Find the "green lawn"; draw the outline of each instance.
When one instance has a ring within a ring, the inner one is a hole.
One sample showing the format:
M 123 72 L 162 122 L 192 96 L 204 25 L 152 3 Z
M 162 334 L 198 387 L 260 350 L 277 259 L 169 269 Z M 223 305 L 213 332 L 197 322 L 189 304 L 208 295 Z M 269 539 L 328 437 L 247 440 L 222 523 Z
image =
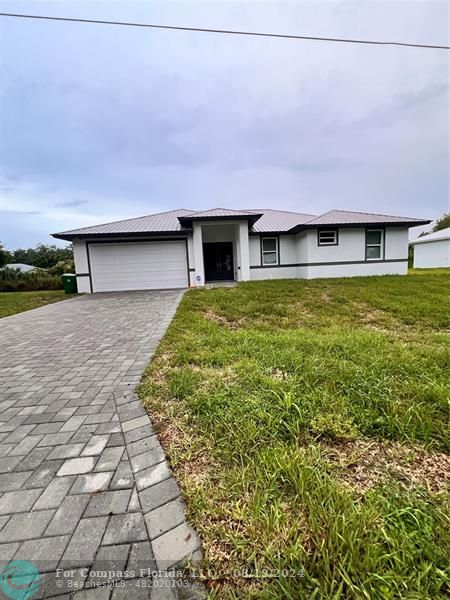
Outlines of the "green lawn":
M 67 299 L 71 295 L 65 295 L 62 290 L 51 290 L 47 291 L 8 292 L 0 293 L 0 318 L 26 311 L 51 303 Z
M 448 487 L 450 479 L 449 384 L 450 272 L 423 272 L 408 275 L 334 280 L 248 282 L 233 288 L 188 291 L 145 376 L 139 392 L 151 414 L 187 501 L 188 517 L 204 541 L 205 559 L 202 568 L 211 598 L 309 599 L 316 598 L 416 599 L 449 597 L 450 519 Z M 229 576 L 243 568 L 251 576 L 246 578 Z M 266 578 L 251 577 L 265 570 Z

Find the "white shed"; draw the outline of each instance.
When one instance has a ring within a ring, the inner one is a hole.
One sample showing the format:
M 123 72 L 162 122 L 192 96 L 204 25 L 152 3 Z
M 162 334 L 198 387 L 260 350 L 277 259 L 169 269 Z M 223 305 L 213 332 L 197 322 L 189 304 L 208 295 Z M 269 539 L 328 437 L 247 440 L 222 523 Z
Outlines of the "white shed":
M 414 246 L 414 260 L 413 264 L 414 268 L 427 268 L 450 267 L 450 227 L 443 229 L 419 238 L 410 242 L 410 245 Z

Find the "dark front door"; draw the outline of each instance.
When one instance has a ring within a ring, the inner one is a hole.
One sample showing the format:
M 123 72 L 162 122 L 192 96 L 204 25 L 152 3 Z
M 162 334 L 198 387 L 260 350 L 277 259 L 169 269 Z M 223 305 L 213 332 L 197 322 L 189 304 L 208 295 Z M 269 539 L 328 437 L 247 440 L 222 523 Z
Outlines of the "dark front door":
M 203 245 L 205 276 L 206 282 L 211 281 L 234 280 L 233 251 L 233 246 L 232 242 L 217 242 L 213 243 L 204 243 Z

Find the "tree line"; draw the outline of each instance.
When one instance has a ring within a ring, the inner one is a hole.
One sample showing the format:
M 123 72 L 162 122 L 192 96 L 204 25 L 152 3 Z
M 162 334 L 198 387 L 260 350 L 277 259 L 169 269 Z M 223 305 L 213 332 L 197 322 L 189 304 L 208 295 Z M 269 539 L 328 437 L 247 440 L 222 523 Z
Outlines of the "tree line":
M 73 261 L 73 255 L 72 244 L 62 248 L 53 245 L 39 244 L 32 248 L 23 249 L 19 248 L 15 250 L 7 250 L 0 240 L 0 268 L 7 264 L 16 263 L 21 263 L 45 269 L 53 267 L 59 263 L 68 263 Z

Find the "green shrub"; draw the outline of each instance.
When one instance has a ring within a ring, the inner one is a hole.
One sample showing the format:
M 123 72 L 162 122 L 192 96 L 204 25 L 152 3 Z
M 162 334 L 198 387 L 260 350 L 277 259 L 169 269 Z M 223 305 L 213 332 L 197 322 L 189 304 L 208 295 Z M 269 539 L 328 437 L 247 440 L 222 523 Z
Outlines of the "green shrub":
M 51 274 L 41 269 L 37 269 L 33 271 L 26 272 L 22 272 L 18 269 L 4 268 L 0 270 L 0 292 L 34 291 L 41 290 L 53 290 L 62 289 L 62 281 L 60 275 L 55 274 Z
M 60 261 L 53 266 L 47 269 L 47 273 L 51 275 L 61 275 L 65 273 L 75 273 L 75 266 L 73 260 L 67 260 L 65 261 Z

